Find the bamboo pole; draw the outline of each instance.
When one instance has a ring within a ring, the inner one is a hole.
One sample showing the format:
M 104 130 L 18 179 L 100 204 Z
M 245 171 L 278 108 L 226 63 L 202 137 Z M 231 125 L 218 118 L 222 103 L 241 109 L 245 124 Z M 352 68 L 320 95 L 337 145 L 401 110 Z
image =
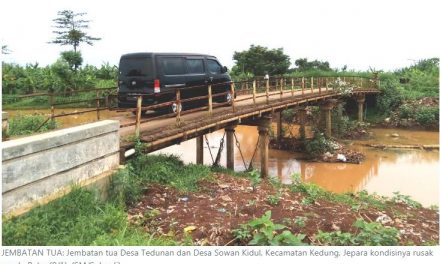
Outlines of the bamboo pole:
M 321 78 L 318 77 L 317 83 L 318 87 L 319 94 L 321 94 L 321 87 L 322 83 Z
M 302 77 L 302 81 L 301 85 L 302 91 L 302 95 L 304 95 L 305 84 L 304 77 Z
M 97 120 L 100 120 L 100 114 L 99 110 L 100 106 L 99 91 L 97 91 L 96 94 L 96 108 L 97 116 Z
M 176 121 L 176 125 L 179 127 L 181 124 L 181 97 L 180 90 L 178 87 L 176 90 Z
M 208 85 L 208 113 L 211 117 L 212 113 L 212 86 L 210 85 Z
M 231 85 L 231 104 L 233 112 L 235 112 L 236 109 L 235 108 L 235 85 L 233 82 Z M 246 83 L 247 85 L 247 82 Z
M 270 79 L 266 80 L 266 103 L 269 104 L 269 80 Z
M 284 80 L 282 77 L 280 80 L 280 101 L 282 101 L 284 84 Z
M 253 80 L 253 86 L 252 84 L 253 88 L 253 101 L 255 107 L 256 105 L 256 80 Z
M 291 81 L 291 94 L 293 98 L 294 96 L 294 79 L 292 76 Z
M 139 137 L 140 133 L 140 123 L 141 119 L 142 103 L 142 97 L 141 95 L 137 97 L 137 102 L 136 119 L 135 134 L 137 138 Z

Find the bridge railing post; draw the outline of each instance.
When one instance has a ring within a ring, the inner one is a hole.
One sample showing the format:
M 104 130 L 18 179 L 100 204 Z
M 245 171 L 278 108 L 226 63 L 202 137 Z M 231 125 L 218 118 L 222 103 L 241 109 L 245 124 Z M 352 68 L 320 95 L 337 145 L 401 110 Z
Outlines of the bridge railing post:
M 280 101 L 282 101 L 284 85 L 284 80 L 282 77 L 280 80 Z
M 325 81 L 326 91 L 328 91 L 328 78 L 325 78 Z
M 318 87 L 319 94 L 321 95 L 321 90 L 322 82 L 321 78 L 318 77 L 317 83 Z
M 233 81 L 231 84 L 230 90 L 231 88 L 231 104 L 233 112 L 235 112 L 236 111 L 235 106 L 235 85 Z M 247 81 L 246 84 L 247 86 Z
M 137 104 L 136 117 L 135 134 L 136 137 L 139 137 L 140 133 L 140 124 L 142 108 L 142 95 L 139 95 L 137 98 Z
M 313 85 L 314 86 L 313 80 L 314 81 L 313 77 L 311 77 L 311 92 L 313 95 L 313 87 L 314 89 Z
M 292 77 L 291 80 L 291 96 L 294 97 L 294 77 Z
M 269 79 L 267 79 L 266 82 L 266 103 L 269 104 Z
M 252 83 L 253 91 L 253 103 L 255 107 L 256 105 L 256 80 L 253 80 L 253 85 Z
M 304 95 L 305 91 L 304 92 L 305 88 L 305 81 L 303 76 L 301 82 L 302 95 Z
M 175 100 L 176 106 L 176 125 L 179 127 L 181 124 L 181 108 L 182 110 L 181 101 L 181 95 L 180 90 L 178 87 L 176 90 L 176 102 Z
M 208 86 L 208 113 L 211 117 L 212 113 L 212 88 L 211 84 L 209 85 Z
M 49 96 L 49 102 L 51 110 L 51 120 L 53 123 L 54 119 L 54 96 L 52 92 Z
M 100 111 L 99 113 L 100 104 L 99 91 L 97 91 L 96 94 L 96 106 L 97 116 L 97 120 L 100 120 Z

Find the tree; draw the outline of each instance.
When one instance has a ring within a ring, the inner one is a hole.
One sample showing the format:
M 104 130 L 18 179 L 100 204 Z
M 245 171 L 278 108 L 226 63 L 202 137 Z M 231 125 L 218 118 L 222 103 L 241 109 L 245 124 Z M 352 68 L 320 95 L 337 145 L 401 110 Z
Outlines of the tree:
M 7 45 L 2 45 L 1 48 L 1 54 L 8 55 L 6 54 L 10 54 L 11 51 L 8 49 Z
M 65 60 L 69 65 L 72 70 L 75 70 L 82 64 L 83 60 L 81 53 L 82 52 L 68 51 L 64 51 L 66 52 L 61 52 L 61 58 Z
M 251 45 L 249 49 L 241 52 L 235 52 L 232 58 L 236 61 L 236 65 L 233 68 L 233 72 L 237 74 L 250 73 L 257 75 L 263 75 L 267 73 L 272 75 L 286 74 L 290 66 L 290 59 L 288 55 L 284 54 L 283 48 L 273 49 L 269 49 L 266 47 Z
M 312 61 L 309 62 L 307 58 L 300 58 L 295 61 L 295 65 L 298 67 L 294 70 L 302 72 L 304 71 L 315 70 L 329 71 L 333 70 L 330 68 L 329 62 L 325 61 L 320 61 L 316 60 Z
M 88 24 L 91 20 L 83 20 L 79 18 L 87 13 L 75 13 L 70 10 L 65 10 L 58 12 L 58 18 L 54 19 L 55 25 L 54 27 L 59 29 L 52 32 L 57 35 L 55 39 L 48 43 L 64 45 L 72 45 L 75 52 L 81 43 L 84 42 L 89 45 L 93 46 L 93 41 L 101 40 L 101 38 L 93 37 L 88 35 L 84 30 L 88 28 Z
M 52 32 L 56 34 L 56 38 L 48 43 L 52 44 L 69 45 L 73 47 L 73 53 L 71 52 L 65 53 L 67 54 L 62 53 L 62 57 L 71 65 L 73 65 L 73 69 L 76 71 L 81 64 L 82 60 L 81 54 L 77 51 L 81 43 L 85 43 L 89 45 L 93 46 L 93 42 L 101 39 L 102 38 L 93 37 L 87 34 L 84 30 L 88 29 L 90 20 L 84 20 L 80 18 L 87 13 L 75 13 L 70 10 L 65 10 L 58 12 L 58 18 L 54 19 L 55 25 L 54 27 L 58 29 Z

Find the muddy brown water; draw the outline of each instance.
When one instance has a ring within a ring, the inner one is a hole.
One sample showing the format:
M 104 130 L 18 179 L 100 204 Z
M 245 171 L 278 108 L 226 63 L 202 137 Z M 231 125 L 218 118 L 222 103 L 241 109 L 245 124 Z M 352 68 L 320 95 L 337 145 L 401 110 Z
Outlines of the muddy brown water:
M 407 150 L 387 150 L 375 149 L 358 145 L 362 143 L 403 144 L 439 144 L 439 132 L 417 131 L 411 131 L 396 129 L 372 129 L 374 139 L 366 141 L 353 141 L 349 143 L 351 148 L 359 150 L 366 155 L 365 161 L 360 164 L 332 163 L 322 163 L 305 161 L 300 153 L 269 149 L 269 174 L 280 177 L 281 181 L 286 184 L 291 183 L 291 174 L 300 173 L 303 180 L 317 184 L 327 190 L 339 193 L 366 190 L 370 193 L 375 193 L 390 197 L 397 191 L 402 194 L 409 195 L 415 200 L 421 202 L 424 206 L 439 205 L 439 151 Z M 248 164 L 254 152 L 258 137 L 257 127 L 238 126 L 236 132 L 245 162 Z M 159 153 L 176 154 L 186 163 L 195 163 L 195 139 L 154 152 Z M 217 154 L 218 147 L 225 131 L 217 131 L 207 136 L 214 159 Z M 244 170 L 243 161 L 236 145 L 235 150 L 235 169 L 239 171 Z M 205 141 L 204 150 L 204 164 L 212 164 L 212 159 Z M 260 164 L 258 152 L 254 159 L 253 168 L 259 168 Z M 221 166 L 226 166 L 226 158 L 224 153 L 220 161 Z M 390 135 L 395 133 L 399 133 L 398 139 Z M 297 131 L 296 127 L 291 131 Z
M 361 146 L 360 143 L 385 144 L 439 144 L 439 132 L 392 129 L 372 129 L 373 139 L 365 141 L 353 141 L 349 142 L 351 148 L 359 150 L 367 156 L 362 164 L 326 163 L 311 162 L 303 160 L 301 154 L 278 150 L 269 149 L 269 173 L 280 178 L 283 183 L 291 183 L 291 174 L 300 173 L 303 180 L 307 182 L 312 182 L 328 190 L 339 193 L 350 191 L 366 190 L 371 193 L 375 192 L 380 195 L 393 196 L 393 192 L 409 195 L 426 206 L 439 204 L 439 151 L 407 150 L 398 149 L 390 150 L 382 150 Z M 257 127 L 237 126 L 236 133 L 244 159 L 247 165 L 254 153 L 258 137 Z M 178 155 L 186 163 L 196 163 L 196 148 L 195 139 L 154 152 Z M 63 128 L 96 121 L 97 120 L 96 111 L 86 114 L 57 118 Z M 224 131 L 220 130 L 207 135 L 213 157 L 215 158 Z M 50 114 L 50 110 L 25 110 L 9 111 L 10 119 L 19 114 L 24 115 L 38 113 Z M 235 170 L 240 171 L 245 169 L 242 158 L 236 145 L 235 147 Z M 104 119 L 122 115 L 113 111 L 100 111 L 100 117 Z M 204 164 L 212 164 L 212 159 L 205 141 L 204 148 Z M 56 109 L 55 113 L 68 113 L 86 109 Z M 256 152 L 253 164 L 253 168 L 259 168 L 260 164 L 258 152 Z M 294 135 L 298 133 L 298 127 L 294 126 L 287 129 L 287 133 Z M 225 149 L 220 162 L 222 166 L 226 165 Z M 391 137 L 395 133 L 399 134 L 399 137 Z M 306 132 L 310 135 L 310 127 Z

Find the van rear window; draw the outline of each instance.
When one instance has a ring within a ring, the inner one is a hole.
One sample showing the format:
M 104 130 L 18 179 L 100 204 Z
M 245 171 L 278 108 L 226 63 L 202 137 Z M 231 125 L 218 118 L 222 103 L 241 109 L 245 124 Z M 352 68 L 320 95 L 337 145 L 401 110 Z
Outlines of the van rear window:
M 136 76 L 140 76 L 151 77 L 153 74 L 152 58 L 138 57 L 140 58 L 125 58 L 121 59 L 119 68 L 120 70 L 120 74 L 123 76 L 131 77 Z

